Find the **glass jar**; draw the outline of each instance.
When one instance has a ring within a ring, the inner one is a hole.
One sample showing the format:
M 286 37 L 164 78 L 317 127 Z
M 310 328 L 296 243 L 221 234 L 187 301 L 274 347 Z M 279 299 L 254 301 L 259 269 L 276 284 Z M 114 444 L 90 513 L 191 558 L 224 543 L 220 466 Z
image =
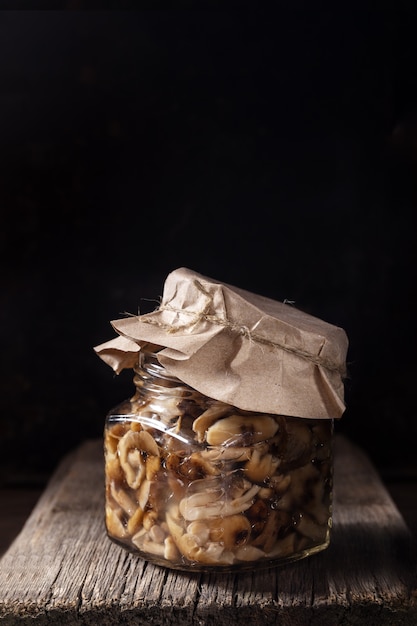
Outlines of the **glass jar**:
M 270 566 L 300 559 L 323 550 L 329 545 L 331 523 L 333 419 L 309 419 L 244 411 L 205 396 L 167 373 L 157 360 L 155 353 L 141 353 L 134 377 L 136 392 L 133 397 L 110 412 L 106 419 L 105 434 L 106 526 L 110 538 L 127 549 L 156 564 L 180 570 L 228 571 Z

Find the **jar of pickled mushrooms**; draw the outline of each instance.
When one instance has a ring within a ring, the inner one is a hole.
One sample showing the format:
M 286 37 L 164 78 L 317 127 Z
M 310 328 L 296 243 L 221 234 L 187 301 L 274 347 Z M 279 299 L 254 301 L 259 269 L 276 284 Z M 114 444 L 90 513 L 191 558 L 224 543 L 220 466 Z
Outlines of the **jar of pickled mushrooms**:
M 239 356 L 249 356 L 243 345 L 259 342 L 258 335 L 247 326 L 237 334 L 232 322 L 233 308 L 229 301 L 228 327 L 222 326 L 220 333 L 211 334 L 214 319 L 196 320 L 189 326 L 188 314 L 178 316 L 178 311 L 187 310 L 196 300 L 187 287 L 188 305 L 164 307 L 164 300 L 158 312 L 112 323 L 121 337 L 95 348 L 99 355 L 117 371 L 125 367 L 133 368 L 134 395 L 108 413 L 105 425 L 105 522 L 109 538 L 152 563 L 180 570 L 226 571 L 267 567 L 300 559 L 324 550 L 329 545 L 332 522 L 333 421 L 341 413 L 340 379 L 342 372 L 322 336 L 319 358 L 306 358 L 306 341 L 297 353 L 284 351 L 291 373 L 286 375 L 281 353 L 279 368 L 271 361 L 280 383 L 269 372 L 266 380 L 281 397 L 281 403 L 271 403 L 271 389 L 259 386 L 259 363 L 266 365 L 260 356 L 252 362 L 255 384 L 249 385 L 257 400 L 247 403 L 248 390 L 242 390 L 251 362 L 245 359 L 239 370 Z M 317 393 L 308 393 L 307 368 L 315 368 L 315 384 L 320 375 L 324 382 Z M 233 343 L 234 358 L 225 350 L 218 355 L 219 334 L 226 333 L 221 344 Z M 335 328 L 307 315 L 312 331 Z M 278 350 L 267 342 L 262 344 L 262 356 Z M 306 317 L 296 315 L 298 340 Z M 269 316 L 274 313 L 263 297 L 260 303 Z M 298 384 L 282 390 L 294 374 Z M 191 272 L 191 279 L 212 281 Z M 202 286 L 204 294 L 210 293 L 210 281 Z M 197 345 L 204 353 L 193 359 Z M 290 306 L 289 318 L 294 325 L 294 310 Z M 289 414 L 288 407 L 298 408 L 300 413 Z M 198 368 L 198 359 L 204 359 L 205 369 Z M 308 402 L 296 395 L 302 392 L 308 395 Z M 203 335 L 204 342 L 190 342 Z M 336 332 L 341 343 L 346 335 Z M 340 352 L 344 357 L 346 346 L 344 342 Z M 176 322 L 172 318 L 173 308 L 176 312 Z

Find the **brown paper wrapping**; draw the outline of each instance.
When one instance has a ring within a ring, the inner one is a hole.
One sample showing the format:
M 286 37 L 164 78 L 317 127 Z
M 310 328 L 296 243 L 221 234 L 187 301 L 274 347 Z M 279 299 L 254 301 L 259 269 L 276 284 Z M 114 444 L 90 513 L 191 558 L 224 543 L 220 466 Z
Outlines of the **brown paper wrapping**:
M 203 276 L 183 267 L 168 274 L 160 307 L 152 313 L 128 317 L 110 322 L 120 336 L 94 348 L 99 356 L 117 372 L 136 365 L 140 348 L 149 343 L 162 347 L 157 356 L 160 363 L 173 375 L 205 395 L 245 410 L 310 418 L 340 418 L 345 409 L 343 381 L 348 340 L 344 330 L 303 312 L 290 305 L 257 295 Z

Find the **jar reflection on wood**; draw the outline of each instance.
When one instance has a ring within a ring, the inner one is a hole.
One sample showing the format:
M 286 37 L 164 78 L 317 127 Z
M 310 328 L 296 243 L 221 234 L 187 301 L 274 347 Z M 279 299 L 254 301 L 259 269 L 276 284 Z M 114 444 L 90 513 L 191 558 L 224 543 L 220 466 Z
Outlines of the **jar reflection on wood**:
M 297 560 L 325 549 L 329 545 L 331 522 L 333 419 L 311 419 L 254 413 L 208 398 L 167 373 L 157 360 L 155 354 L 141 351 L 134 380 L 136 391 L 135 396 L 109 413 L 105 429 L 106 525 L 109 537 L 129 550 L 156 564 L 183 570 L 219 570 L 252 569 Z

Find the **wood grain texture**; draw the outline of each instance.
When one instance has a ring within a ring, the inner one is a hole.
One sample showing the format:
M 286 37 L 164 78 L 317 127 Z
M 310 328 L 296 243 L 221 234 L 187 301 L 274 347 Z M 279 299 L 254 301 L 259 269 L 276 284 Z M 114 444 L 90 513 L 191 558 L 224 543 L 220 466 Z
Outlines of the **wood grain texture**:
M 20 534 L 0 561 L 0 623 L 5 625 L 20 624 L 108 624 L 234 625 L 246 621 L 252 625 L 313 626 L 359 625 L 416 626 L 417 619 L 416 551 L 412 536 L 367 456 L 344 437 L 338 436 L 335 443 L 334 524 L 331 545 L 326 551 L 298 562 L 280 567 L 238 574 L 186 573 L 168 570 L 149 564 L 111 542 L 105 534 L 104 521 L 103 453 L 101 440 L 87 441 L 62 461 Z

